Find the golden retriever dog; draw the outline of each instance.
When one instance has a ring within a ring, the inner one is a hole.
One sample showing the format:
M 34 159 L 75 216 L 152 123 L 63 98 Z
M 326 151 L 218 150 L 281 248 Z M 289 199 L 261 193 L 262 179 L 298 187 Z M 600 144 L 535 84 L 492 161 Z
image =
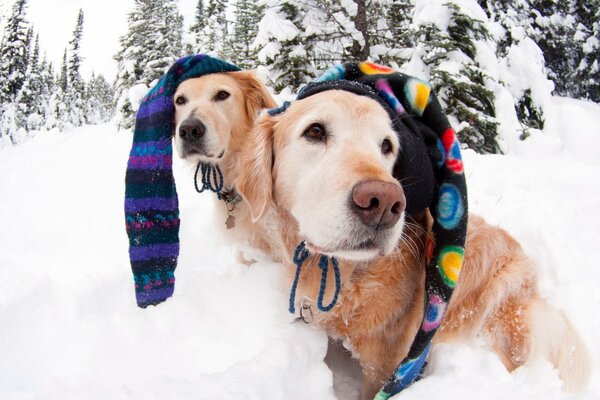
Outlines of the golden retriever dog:
M 223 175 L 223 199 L 226 206 L 217 208 L 223 212 L 223 221 L 230 221 L 233 216 L 237 225 L 247 225 L 250 218 L 247 208 L 239 199 L 233 188 L 240 170 L 241 152 L 251 133 L 254 122 L 261 109 L 275 107 L 276 104 L 266 88 L 258 79 L 252 71 L 215 73 L 187 80 L 180 84 L 173 98 L 175 106 L 175 124 L 174 141 L 177 154 L 188 163 L 195 166 L 201 163 L 218 166 Z M 236 229 L 234 233 L 243 235 L 248 229 Z M 232 223 L 228 228 L 234 228 Z
M 342 341 L 359 361 L 364 375 L 362 399 L 371 399 L 406 354 L 422 320 L 427 239 L 430 234 L 432 219 L 428 212 L 412 217 L 406 215 L 402 188 L 391 173 L 399 148 L 399 142 L 387 113 L 375 100 L 344 91 L 330 90 L 296 101 L 283 113 L 273 116 L 265 115 L 258 120 L 237 183 L 237 189 L 250 206 L 254 220 L 273 233 L 273 250 L 288 268 L 290 286 L 295 269 L 292 256 L 297 244 L 305 240 L 310 251 L 339 258 L 342 285 L 338 301 L 330 312 L 322 313 L 315 307 L 321 276 L 317 256 L 311 256 L 303 266 L 296 294 L 304 319 L 325 329 L 332 338 Z M 561 376 L 566 390 L 577 391 L 585 387 L 589 376 L 590 362 L 586 347 L 563 314 L 554 309 L 540 297 L 536 288 L 536 269 L 519 244 L 506 231 L 489 225 L 480 217 L 470 216 L 464 266 L 442 326 L 435 337 L 435 342 L 449 342 L 483 336 L 509 371 L 541 357 L 551 361 Z M 364 198 L 376 198 L 384 223 L 375 228 L 364 213 Z M 335 285 L 329 284 L 326 291 L 326 298 L 332 298 Z M 329 271 L 328 281 L 333 282 L 333 272 Z

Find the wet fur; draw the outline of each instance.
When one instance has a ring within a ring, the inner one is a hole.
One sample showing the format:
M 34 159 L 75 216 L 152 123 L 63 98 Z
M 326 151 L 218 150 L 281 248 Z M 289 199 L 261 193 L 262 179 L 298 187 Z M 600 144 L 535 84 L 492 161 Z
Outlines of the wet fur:
M 541 358 L 551 361 L 558 371 L 567 391 L 576 392 L 584 389 L 589 379 L 591 362 L 586 347 L 565 316 L 542 299 L 537 290 L 536 265 L 525 254 L 519 243 L 503 229 L 488 225 L 481 217 L 470 215 L 464 266 L 443 324 L 435 338 L 435 342 L 451 342 L 483 337 L 510 371 L 524 364 Z M 425 244 L 431 228 L 431 216 L 426 212 L 415 218 L 409 218 L 404 225 L 402 240 L 391 254 L 363 262 L 340 261 L 342 288 L 337 305 L 328 313 L 319 313 L 314 305 L 321 278 L 316 257 L 312 257 L 304 264 L 296 298 L 312 301 L 313 322 L 327 331 L 330 336 L 343 342 L 359 360 L 365 377 L 361 398 L 370 399 L 406 354 L 422 319 L 425 264 Z M 257 123 L 245 154 L 246 158 L 237 185 L 259 226 L 272 232 L 270 245 L 262 248 L 286 264 L 288 277 L 285 287 L 290 287 L 295 269 L 291 256 L 298 243 L 305 238 L 299 235 L 299 225 L 289 209 L 297 196 L 279 170 L 285 162 L 295 124 L 305 123 L 306 115 L 315 112 L 309 105 L 310 97 L 296 103 L 279 117 L 263 116 Z M 340 179 L 363 180 L 382 173 L 382 167 L 373 166 L 373 162 L 348 148 L 345 153 L 353 155 L 353 164 L 329 166 L 341 168 Z M 340 102 L 349 112 L 339 118 L 375 112 L 367 107 L 357 111 L 354 98 L 327 91 L 320 100 Z M 333 296 L 333 284 L 327 287 L 326 302 Z M 388 170 L 382 179 L 390 179 Z M 304 168 L 314 167 L 308 162 Z M 330 270 L 329 281 L 334 279 Z

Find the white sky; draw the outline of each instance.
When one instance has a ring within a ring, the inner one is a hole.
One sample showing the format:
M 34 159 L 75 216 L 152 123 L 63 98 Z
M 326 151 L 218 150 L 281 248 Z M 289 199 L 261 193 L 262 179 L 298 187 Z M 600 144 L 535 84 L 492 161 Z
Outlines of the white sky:
M 91 75 L 92 71 L 103 74 L 110 81 L 115 77 L 117 65 L 112 58 L 117 51 L 119 43 L 118 38 L 127 32 L 127 15 L 133 7 L 134 0 L 29 0 L 27 17 L 39 34 L 41 51 L 46 51 L 49 59 L 54 62 L 57 70 L 60 66 L 64 50 L 68 45 L 76 24 L 78 10 L 82 8 L 84 12 L 84 29 L 82 45 L 82 55 L 84 59 L 82 65 L 82 75 L 87 78 Z M 192 20 L 197 2 L 197 0 L 179 0 L 180 9 L 186 20 L 186 26 Z

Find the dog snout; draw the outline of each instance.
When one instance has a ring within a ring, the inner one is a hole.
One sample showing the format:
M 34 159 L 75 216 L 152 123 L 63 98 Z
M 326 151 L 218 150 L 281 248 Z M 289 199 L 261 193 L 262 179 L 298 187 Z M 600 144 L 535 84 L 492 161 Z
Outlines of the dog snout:
M 190 117 L 186 119 L 180 124 L 179 131 L 179 136 L 184 140 L 190 142 L 196 142 L 200 140 L 204 135 L 206 131 L 205 125 L 197 118 Z
M 360 219 L 365 225 L 375 228 L 390 228 L 396 224 L 405 208 L 406 203 L 404 194 L 402 188 L 397 184 L 375 180 L 370 180 L 356 184 L 352 190 L 352 201 L 353 205 L 352 210 Z

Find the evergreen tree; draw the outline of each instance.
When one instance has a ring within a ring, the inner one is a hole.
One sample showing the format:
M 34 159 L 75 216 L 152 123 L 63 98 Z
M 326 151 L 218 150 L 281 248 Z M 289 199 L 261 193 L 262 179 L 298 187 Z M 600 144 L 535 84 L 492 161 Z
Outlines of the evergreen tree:
M 411 26 L 414 9 L 414 4 L 413 0 L 393 0 L 384 2 L 369 9 L 372 10 L 369 17 L 372 27 L 370 35 L 372 47 L 371 50 L 371 57 L 379 62 L 387 65 L 402 64 L 408 60 L 410 56 L 411 50 L 416 45 L 415 40 Z M 373 50 L 378 47 L 381 49 L 377 51 Z
M 571 13 L 570 2 L 558 0 L 531 0 L 532 12 L 535 18 L 533 25 L 536 30 L 535 41 L 542 50 L 549 70 L 549 77 L 554 82 L 556 95 L 571 96 L 577 92 L 575 85 L 579 84 L 573 80 L 573 73 L 578 65 L 580 51 L 575 41 L 576 24 L 575 19 Z
M 185 53 L 189 55 L 193 55 L 197 53 L 200 48 L 201 36 L 205 26 L 205 20 L 206 18 L 205 13 L 204 0 L 198 0 L 194 17 L 194 21 L 189 29 L 190 38 L 184 45 L 185 49 Z
M 224 51 L 226 48 L 227 26 L 226 10 L 228 1 L 226 0 L 208 0 L 208 2 L 205 15 L 206 15 L 205 23 L 199 41 L 199 48 L 195 50 L 198 52 L 213 54 L 219 57 L 228 58 Z
M 132 87 L 142 84 L 149 85 L 163 74 L 168 67 L 182 54 L 182 17 L 177 11 L 176 0 L 136 0 L 134 8 L 128 15 L 128 31 L 120 40 L 120 49 L 114 58 L 118 63 L 118 73 L 115 85 L 115 100 L 119 127 L 125 129 L 133 127 L 137 105 L 130 103 L 129 92 Z
M 235 64 L 244 69 L 248 69 L 256 67 L 257 63 L 257 51 L 252 45 L 258 33 L 258 26 L 264 14 L 264 10 L 265 6 L 259 4 L 255 1 L 251 0 L 238 0 L 236 4 L 235 15 L 235 21 L 230 45 L 231 49 L 231 61 Z
M 417 41 L 419 54 L 422 54 L 422 60 L 429 69 L 430 82 L 445 108 L 446 113 L 457 120 L 457 133 L 462 143 L 479 152 L 486 153 L 501 153 L 498 137 L 499 124 L 495 117 L 494 92 L 488 88 L 498 84 L 477 62 L 477 48 L 474 41 L 486 41 L 489 35 L 483 21 L 474 19 L 464 13 L 458 5 L 450 2 L 443 5 L 450 11 L 450 18 L 447 30 L 443 30 L 435 24 L 429 22 L 419 27 Z
M 575 0 L 574 7 L 574 13 L 578 23 L 576 37 L 582 44 L 578 65 L 573 79 L 576 84 L 574 93 L 577 97 L 586 98 L 600 103 L 600 0 Z
M 155 0 L 150 2 L 150 16 L 152 29 L 150 33 L 150 37 L 145 38 L 149 41 L 145 55 L 146 62 L 142 75 L 142 82 L 149 84 L 163 75 L 173 62 L 182 56 L 182 50 L 183 18 L 178 10 L 177 0 Z
M 3 83 L 0 86 L 0 104 L 14 99 L 24 82 L 27 69 L 27 61 L 31 39 L 26 18 L 27 0 L 16 0 L 13 5 L 11 14 L 6 23 L 2 41 L 0 44 L 0 81 Z
M 112 87 L 102 75 L 96 76 L 93 72 L 86 89 L 86 122 L 90 124 L 95 124 L 107 122 L 111 119 L 114 110 L 113 105 L 114 92 Z
M 306 27 L 304 23 L 306 12 L 301 1 L 291 0 L 283 0 L 276 6 L 266 10 L 263 18 L 260 23 L 258 36 L 255 43 L 259 51 L 258 55 L 259 61 L 269 66 L 269 78 L 272 86 L 277 93 L 287 88 L 295 92 L 301 85 L 313 80 L 316 75 L 316 70 L 309 58 L 314 55 L 314 33 L 306 33 Z
M 80 54 L 84 17 L 83 10 L 80 9 L 78 15 L 76 24 L 71 41 L 69 42 L 70 50 L 70 57 L 68 61 L 67 71 L 68 81 L 68 89 L 65 93 L 65 101 L 69 111 L 68 122 L 75 126 L 82 126 L 85 122 L 85 106 L 84 102 L 85 90 L 85 83 L 81 76 L 80 70 L 81 62 L 81 58 Z
M 546 83 L 547 72 L 543 56 L 539 57 L 542 50 L 530 41 L 539 34 L 534 27 L 533 13 L 529 2 L 525 0 L 495 0 L 481 2 L 484 9 L 489 18 L 501 26 L 503 30 L 496 30 L 497 56 L 501 64 L 508 66 L 509 71 L 508 75 L 501 77 L 502 83 L 514 97 L 517 115 L 522 127 L 520 136 L 524 138 L 530 135 L 530 129 L 543 129 L 545 121 L 544 110 L 544 101 L 539 99 L 550 99 L 551 86 Z M 514 64 L 522 64 L 527 65 L 527 69 L 522 68 L 518 71 L 513 71 L 509 68 Z M 527 76 L 517 76 L 518 84 L 513 83 L 516 73 Z
M 45 100 L 42 95 L 42 79 L 40 71 L 39 48 L 39 35 L 36 35 L 35 41 L 29 57 L 28 69 L 26 75 L 26 79 L 24 83 L 16 97 L 15 101 L 17 108 L 17 122 L 18 126 L 27 128 L 27 130 L 38 130 L 44 125 L 44 106 L 43 101 Z
M 67 50 L 65 49 L 58 79 L 58 82 L 59 86 L 63 93 L 67 92 L 69 88 L 68 69 L 67 54 Z

